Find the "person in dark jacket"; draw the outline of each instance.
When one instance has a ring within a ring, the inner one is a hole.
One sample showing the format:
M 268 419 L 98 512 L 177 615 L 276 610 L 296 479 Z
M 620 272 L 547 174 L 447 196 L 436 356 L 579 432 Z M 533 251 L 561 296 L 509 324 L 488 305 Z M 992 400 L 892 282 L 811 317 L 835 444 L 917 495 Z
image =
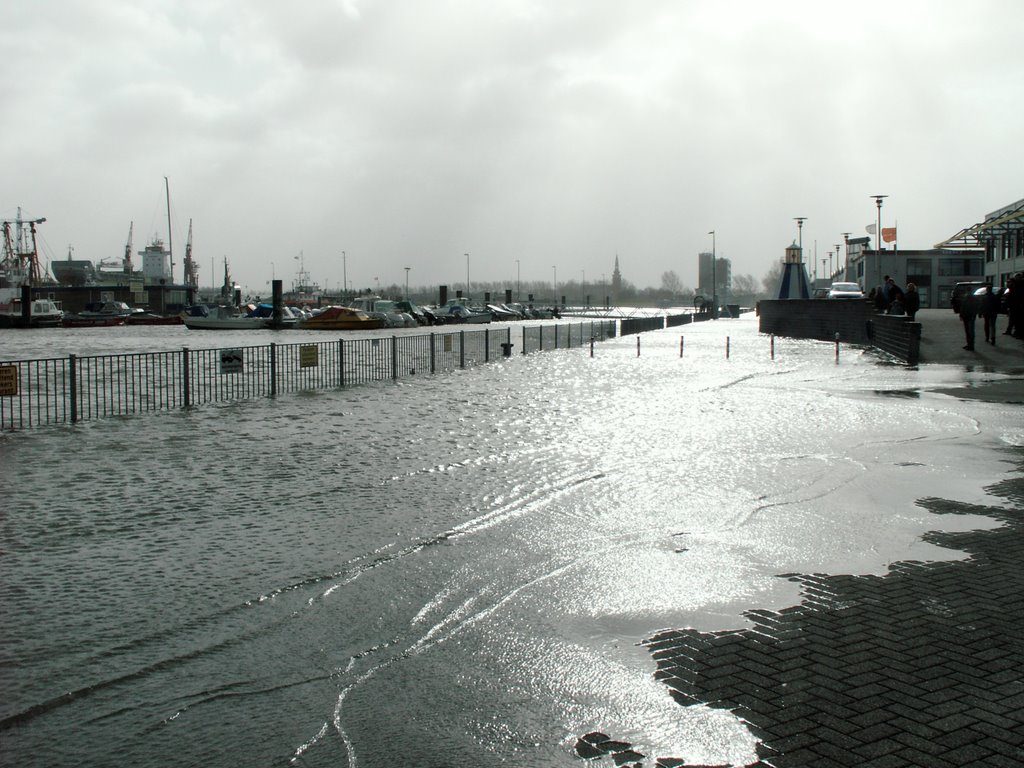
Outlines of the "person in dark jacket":
M 980 304 L 979 311 L 982 316 L 984 324 L 985 340 L 994 346 L 996 342 L 996 325 L 1000 308 L 1000 303 L 999 296 L 995 293 L 991 284 L 988 284 L 980 298 Z
M 920 307 L 920 295 L 917 290 L 914 282 L 908 282 L 903 301 L 903 306 L 909 320 L 913 322 L 916 313 Z
M 970 291 L 962 297 L 960 304 L 959 313 L 964 327 L 966 344 L 963 349 L 969 351 L 974 351 L 975 347 L 975 322 L 978 312 L 978 298 Z

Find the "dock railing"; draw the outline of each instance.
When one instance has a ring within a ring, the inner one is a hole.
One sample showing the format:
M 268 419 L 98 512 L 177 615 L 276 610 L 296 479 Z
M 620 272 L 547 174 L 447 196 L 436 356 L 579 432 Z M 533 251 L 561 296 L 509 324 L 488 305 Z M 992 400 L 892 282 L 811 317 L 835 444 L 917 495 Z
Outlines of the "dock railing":
M 446 331 L 417 334 L 367 337 L 215 349 L 183 349 L 173 351 L 65 357 L 0 362 L 0 432 L 60 424 L 72 424 L 109 417 L 185 408 L 204 404 L 267 397 L 307 390 L 342 388 L 418 375 L 439 373 L 486 363 L 509 355 L 516 342 L 512 327 Z M 522 326 L 520 353 L 573 348 L 616 336 L 616 320 L 597 320 L 546 326 Z

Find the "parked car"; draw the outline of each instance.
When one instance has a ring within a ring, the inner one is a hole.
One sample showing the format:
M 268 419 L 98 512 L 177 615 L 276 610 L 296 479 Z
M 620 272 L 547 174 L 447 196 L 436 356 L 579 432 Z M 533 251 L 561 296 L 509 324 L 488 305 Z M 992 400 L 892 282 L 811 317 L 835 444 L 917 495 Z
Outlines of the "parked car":
M 858 283 L 852 282 L 833 282 L 828 292 L 827 298 L 832 299 L 863 299 L 865 296 Z
M 1008 305 L 1009 289 L 1005 287 L 993 287 L 992 292 L 997 297 L 999 304 L 999 310 L 1000 314 L 1008 314 Z M 975 290 L 974 294 L 980 301 L 987 291 L 987 284 Z
M 973 293 L 979 289 L 983 288 L 988 284 L 982 281 L 964 281 L 955 284 L 950 294 L 951 307 L 955 313 L 959 314 L 961 304 L 963 297 L 969 293 Z

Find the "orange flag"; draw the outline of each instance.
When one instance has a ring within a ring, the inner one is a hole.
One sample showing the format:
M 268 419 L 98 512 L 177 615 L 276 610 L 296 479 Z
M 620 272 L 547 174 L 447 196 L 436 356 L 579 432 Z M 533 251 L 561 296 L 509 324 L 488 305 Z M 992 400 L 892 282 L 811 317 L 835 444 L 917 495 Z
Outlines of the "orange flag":
M 882 231 L 882 238 L 884 242 L 895 242 L 897 238 L 897 231 L 896 227 L 887 228 L 883 226 Z

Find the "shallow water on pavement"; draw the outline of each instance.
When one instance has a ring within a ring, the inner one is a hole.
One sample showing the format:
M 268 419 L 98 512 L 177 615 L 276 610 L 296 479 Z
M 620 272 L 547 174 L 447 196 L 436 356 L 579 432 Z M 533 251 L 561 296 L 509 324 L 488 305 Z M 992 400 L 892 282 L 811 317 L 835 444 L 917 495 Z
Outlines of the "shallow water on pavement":
M 629 740 L 645 754 L 736 766 L 755 761 L 755 736 L 729 712 L 678 705 L 653 677 L 654 662 L 638 642 L 664 628 L 724 629 L 745 626 L 744 610 L 792 605 L 799 597 L 782 572 L 883 573 L 893 560 L 946 560 L 963 555 L 921 542 L 924 531 L 992 527 L 988 518 L 932 516 L 914 502 L 924 496 L 996 503 L 982 489 L 1008 471 L 999 449 L 1024 443 L 1018 408 L 932 393 L 972 378 L 956 368 L 905 369 L 858 350 L 811 342 L 776 340 L 774 361 L 753 317 L 642 334 L 640 356 L 633 336 L 582 349 L 521 356 L 453 374 L 0 436 L 0 474 L 5 489 L 0 543 L 1 763 L 13 765 L 546 765 L 571 763 L 576 738 L 595 728 Z

